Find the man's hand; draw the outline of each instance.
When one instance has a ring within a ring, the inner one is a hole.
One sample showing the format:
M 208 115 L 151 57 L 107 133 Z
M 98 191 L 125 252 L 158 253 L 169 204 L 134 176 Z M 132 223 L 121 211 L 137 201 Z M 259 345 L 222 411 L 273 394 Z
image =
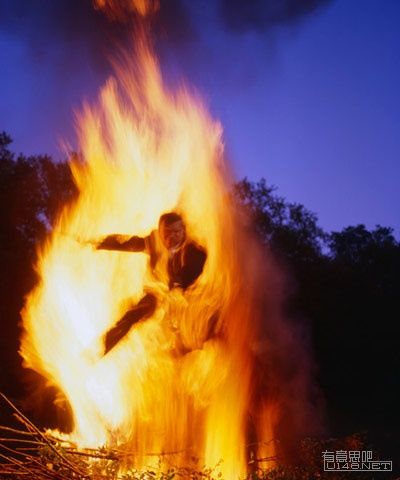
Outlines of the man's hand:
M 99 242 L 98 240 L 95 244 L 96 249 L 105 249 L 109 250 L 116 249 L 120 244 L 118 235 L 109 235 L 105 237 L 103 237 Z

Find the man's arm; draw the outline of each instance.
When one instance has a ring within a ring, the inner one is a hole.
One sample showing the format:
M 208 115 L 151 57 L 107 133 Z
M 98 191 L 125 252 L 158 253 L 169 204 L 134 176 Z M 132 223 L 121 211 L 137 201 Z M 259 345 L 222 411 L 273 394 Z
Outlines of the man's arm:
M 120 251 L 139 252 L 143 252 L 147 250 L 146 246 L 147 246 L 146 238 L 139 237 L 137 236 L 133 236 L 127 239 L 123 236 L 114 234 L 115 235 L 110 235 L 101 240 L 96 246 L 96 249 L 113 250 Z

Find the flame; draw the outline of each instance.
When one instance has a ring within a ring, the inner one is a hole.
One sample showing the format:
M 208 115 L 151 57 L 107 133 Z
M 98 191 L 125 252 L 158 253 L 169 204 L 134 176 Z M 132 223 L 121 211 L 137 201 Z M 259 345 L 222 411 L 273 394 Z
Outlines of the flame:
M 156 12 L 159 8 L 159 0 L 126 0 L 124 3 L 119 0 L 93 0 L 94 7 L 106 13 L 110 19 L 121 21 L 125 19 L 130 13 L 136 13 L 144 18 Z
M 188 465 L 195 456 L 205 465 L 217 468 L 225 479 L 237 478 L 247 471 L 248 416 L 251 401 L 254 358 L 249 347 L 257 334 L 249 253 L 243 250 L 237 212 L 233 209 L 229 193 L 232 178 L 224 161 L 221 124 L 211 118 L 200 99 L 183 87 L 173 94 L 164 86 L 158 63 L 145 36 L 137 39 L 135 55 L 122 55 L 116 67 L 116 78 L 111 78 L 102 89 L 97 106 L 85 105 L 78 117 L 78 132 L 82 155 L 70 164 L 79 193 L 77 201 L 63 210 L 49 238 L 40 250 L 37 268 L 40 280 L 28 297 L 23 312 L 24 332 L 20 350 L 25 366 L 38 371 L 63 392 L 73 412 L 74 429 L 69 437 L 81 447 L 116 445 L 130 453 L 130 466 L 140 467 L 151 464 L 152 453 L 180 452 L 174 456 L 174 464 Z M 114 233 L 145 236 L 157 227 L 159 215 L 172 210 L 178 210 L 185 219 L 188 235 L 207 250 L 205 269 L 193 287 L 184 293 L 179 290 L 168 290 L 162 260 L 157 277 L 151 274 L 146 254 L 96 250 L 90 242 Z M 131 303 L 136 304 L 148 288 L 157 293 L 158 307 L 153 317 L 139 324 L 106 356 L 102 356 L 103 334 L 119 320 Z M 263 425 L 257 425 L 257 432 L 270 431 L 274 420 L 270 410 L 263 407 Z M 208 336 L 211 318 L 218 318 L 215 335 Z M 188 353 L 177 354 L 177 344 Z

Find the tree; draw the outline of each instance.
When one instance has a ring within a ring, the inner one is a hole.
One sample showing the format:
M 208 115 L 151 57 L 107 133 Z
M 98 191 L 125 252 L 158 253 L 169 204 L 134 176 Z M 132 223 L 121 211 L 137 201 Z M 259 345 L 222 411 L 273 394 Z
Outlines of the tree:
M 318 226 L 317 217 L 301 205 L 289 203 L 274 194 L 274 188 L 267 185 L 264 179 L 255 184 L 245 179 L 236 186 L 237 198 L 250 214 L 253 221 L 253 227 L 265 245 L 283 260 L 287 274 L 286 312 L 296 322 L 307 322 L 319 370 L 319 382 L 326 396 L 329 416 L 334 422 L 336 434 L 344 434 L 350 431 L 368 430 L 377 435 L 382 427 L 388 434 L 395 429 L 399 400 L 393 392 L 400 390 L 397 373 L 400 367 L 398 359 L 399 318 L 400 278 L 400 246 L 391 228 L 379 226 L 370 231 L 363 225 L 349 226 L 338 232 L 326 233 Z
M 251 216 L 256 231 L 263 243 L 268 245 L 275 253 L 293 261 L 307 263 L 320 256 L 326 241 L 326 235 L 318 225 L 317 216 L 298 203 L 291 203 L 274 194 L 275 187 L 267 185 L 266 180 L 262 179 L 255 183 L 249 181 L 245 179 L 235 185 L 235 195 L 238 200 Z

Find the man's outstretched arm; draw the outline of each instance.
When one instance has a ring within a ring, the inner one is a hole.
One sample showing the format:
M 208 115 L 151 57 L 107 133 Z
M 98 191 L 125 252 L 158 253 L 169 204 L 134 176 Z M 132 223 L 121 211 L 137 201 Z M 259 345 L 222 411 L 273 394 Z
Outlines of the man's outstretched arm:
M 114 234 L 115 235 L 110 235 L 104 238 L 96 245 L 96 249 L 113 250 L 122 251 L 139 252 L 143 252 L 147 250 L 146 245 L 147 245 L 146 238 L 135 236 L 128 238 L 123 236 Z

